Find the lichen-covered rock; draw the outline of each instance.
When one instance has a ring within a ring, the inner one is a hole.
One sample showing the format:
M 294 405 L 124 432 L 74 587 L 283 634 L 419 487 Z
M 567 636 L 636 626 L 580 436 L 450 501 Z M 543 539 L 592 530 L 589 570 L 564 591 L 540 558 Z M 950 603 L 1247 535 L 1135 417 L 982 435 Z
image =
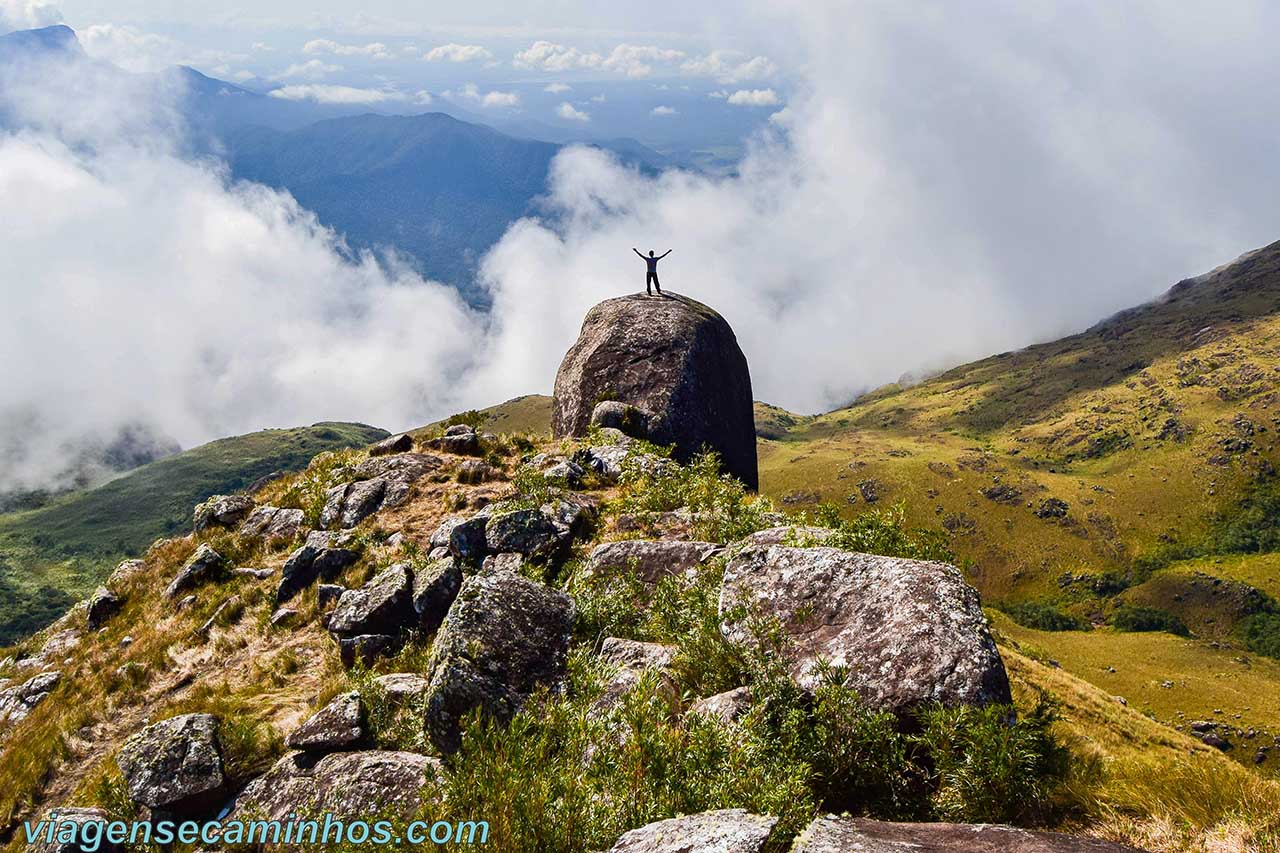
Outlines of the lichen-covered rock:
M 686 297 L 672 295 L 660 300 L 638 295 L 608 299 L 588 311 L 579 336 L 562 361 L 554 384 L 553 429 L 555 437 L 585 437 L 596 403 L 608 398 L 648 412 L 647 437 L 659 445 L 674 445 L 676 458 L 686 462 L 706 446 L 720 453 L 725 469 L 754 490 L 758 483 L 753 402 L 748 364 L 728 323 L 712 309 Z
M 522 509 L 491 515 L 485 530 L 487 553 L 518 553 L 533 561 L 547 561 L 558 555 L 567 541 L 567 532 L 558 527 L 551 517 L 540 509 Z
M 348 589 L 342 595 L 328 621 L 329 632 L 346 637 L 366 634 L 398 635 L 402 630 L 412 627 L 416 621 L 413 606 L 413 573 L 407 563 L 399 563 L 386 567 L 360 589 Z
M 269 505 L 262 505 L 255 508 L 242 523 L 238 532 L 243 537 L 260 537 L 270 542 L 284 542 L 294 539 L 301 531 L 305 521 L 303 510 L 294 508 L 279 508 Z
M 725 723 L 733 723 L 751 709 L 752 699 L 750 687 L 739 687 L 731 690 L 696 700 L 689 708 L 689 713 L 716 718 Z
M 356 562 L 358 555 L 357 551 L 338 545 L 338 536 L 324 531 L 312 531 L 307 537 L 303 545 L 290 554 L 281 571 L 281 578 L 277 594 L 277 603 L 283 603 L 322 577 L 329 581 L 336 578 L 340 572 Z
M 217 808 L 227 785 L 218 735 L 219 720 L 210 714 L 187 714 L 168 719 L 146 727 L 125 742 L 117 758 L 131 800 L 154 810 L 186 816 L 198 816 Z
M 499 720 L 508 720 L 537 685 L 555 685 L 563 679 L 575 613 L 569 597 L 512 572 L 481 573 L 466 579 L 437 636 L 427 674 L 430 684 L 427 697 L 426 726 L 428 736 L 442 753 L 452 753 L 460 746 L 460 717 L 477 708 Z
M 593 550 L 584 569 L 591 574 L 606 576 L 621 574 L 633 574 L 648 585 L 655 585 L 664 577 L 685 573 L 721 551 L 722 547 L 714 543 L 689 541 L 640 540 L 636 539 L 602 543 Z
M 684 816 L 656 822 L 630 831 L 621 836 L 608 853 L 713 853 L 762 853 L 776 822 L 777 817 L 754 815 L 742 809 L 726 809 Z
M 653 672 L 665 677 L 678 650 L 676 646 L 617 638 L 606 638 L 601 645 L 600 658 L 617 668 L 594 706 L 596 710 L 605 710 L 617 706 L 626 694 L 633 690 L 646 673 Z M 674 697 L 674 684 L 667 679 L 665 686 L 671 688 Z
M 489 520 L 487 516 L 480 515 L 455 525 L 449 531 L 449 550 L 454 557 L 468 564 L 479 563 L 488 554 L 487 545 L 486 528 Z
M 342 594 L 347 591 L 347 588 L 338 584 L 319 584 L 317 587 L 317 604 L 323 610 L 335 606 L 340 599 Z
M 394 653 L 399 646 L 399 637 L 385 634 L 368 634 L 341 638 L 339 642 L 340 661 L 349 669 L 358 663 L 366 667 L 372 666 L 379 658 Z
M 36 839 L 26 845 L 26 853 L 89 853 L 89 847 L 96 853 L 124 853 L 126 847 L 110 840 L 106 834 L 106 825 L 113 819 L 101 808 L 61 807 L 42 814 L 33 824 L 45 823 L 45 828 Z M 93 824 L 101 824 L 97 827 L 89 827 Z
M 287 820 L 293 815 L 328 814 L 343 820 L 370 820 L 371 814 L 386 819 L 411 820 L 423 808 L 422 789 L 442 771 L 439 760 L 414 753 L 376 750 L 333 753 L 322 757 L 302 752 L 286 754 L 263 776 L 250 783 L 236 799 L 227 820 Z
M 111 589 L 119 591 L 123 585 L 127 583 L 144 572 L 146 568 L 145 560 L 139 559 L 128 559 L 119 563 L 107 580 L 106 586 Z
M 619 483 L 628 467 L 651 476 L 658 476 L 675 469 L 671 459 L 638 451 L 632 443 L 619 443 L 593 446 L 579 449 L 575 454 L 573 461 L 585 469 L 591 470 L 602 480 L 607 483 Z
M 228 527 L 238 524 L 251 512 L 255 505 L 254 500 L 246 495 L 215 495 L 196 507 L 193 514 L 193 524 L 195 532 L 199 533 L 212 527 Z
M 375 678 L 374 682 L 390 701 L 397 704 L 411 702 L 425 696 L 430 683 L 424 678 L 414 673 L 391 673 Z
M 99 587 L 88 601 L 86 611 L 86 623 L 89 631 L 96 631 L 105 625 L 107 621 L 119 611 L 123 605 L 123 600 L 105 587 Z
M 743 541 L 746 545 L 775 545 L 784 544 L 809 547 L 826 543 L 835 532 L 829 528 L 825 528 L 799 525 L 781 525 L 757 531 L 747 536 Z
M 173 599 L 213 578 L 228 565 L 224 557 L 207 544 L 201 544 L 185 563 L 165 590 L 163 595 L 167 599 Z
M 417 627 L 426 634 L 435 633 L 440 627 L 462 584 L 462 571 L 456 560 L 450 557 L 421 566 L 414 571 L 412 589 L 412 607 L 417 616 Z
M 793 841 L 792 853 L 902 853 L 907 850 L 922 853 L 1143 853 L 1129 846 L 1093 838 L 1030 830 L 1000 825 L 937 823 L 894 823 L 829 815 L 815 820 Z
M 53 671 L 37 675 L 20 684 L 0 690 L 0 730 L 22 721 L 45 699 L 61 680 L 61 672 Z
M 364 725 L 363 714 L 359 693 L 353 691 L 338 696 L 307 720 L 286 738 L 286 745 L 293 749 L 324 753 L 350 749 L 362 741 L 366 734 Z
M 367 454 L 372 457 L 410 452 L 413 448 L 413 438 L 408 434 L 401 434 L 384 439 L 370 446 Z
M 397 506 L 407 498 L 413 483 L 426 474 L 441 468 L 442 460 L 436 456 L 414 453 L 398 453 L 369 458 L 354 468 L 355 480 L 335 486 L 326 492 L 326 499 L 319 518 L 320 527 L 328 529 L 338 526 L 344 529 L 352 528 L 377 511 Z
M 723 632 L 732 642 L 751 644 L 751 611 L 779 621 L 793 641 L 785 651 L 791 676 L 806 689 L 818 686 L 820 660 L 845 670 L 846 680 L 872 708 L 907 715 L 923 703 L 938 702 L 945 705 L 1009 703 L 1010 690 L 1005 668 L 988 629 L 977 592 L 967 584 L 953 565 L 862 554 L 824 547 L 802 548 L 776 546 L 749 546 L 727 564 L 720 602 Z
M 430 448 L 460 455 L 477 455 L 481 453 L 481 438 L 474 428 L 461 424 L 457 424 L 448 428 L 442 436 L 428 440 L 424 443 Z

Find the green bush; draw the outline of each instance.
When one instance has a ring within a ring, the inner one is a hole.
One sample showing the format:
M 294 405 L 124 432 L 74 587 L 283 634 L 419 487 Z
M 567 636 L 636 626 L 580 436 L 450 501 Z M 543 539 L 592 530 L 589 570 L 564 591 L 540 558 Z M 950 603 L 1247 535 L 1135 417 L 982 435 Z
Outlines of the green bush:
M 999 609 L 1008 615 L 1018 624 L 1026 627 L 1044 631 L 1067 631 L 1074 630 L 1087 631 L 1092 629 L 1089 621 L 1071 615 L 1050 604 L 1038 602 L 1022 602 L 1020 603 L 1003 603 L 998 605 Z
M 469 410 L 454 414 L 449 417 L 443 422 L 441 431 L 455 425 L 466 425 L 478 431 L 488 424 L 489 416 L 484 413 L 477 410 Z
M 623 474 L 624 494 L 617 506 L 618 511 L 645 516 L 687 507 L 694 513 L 694 534 L 709 541 L 725 542 L 737 540 L 774 523 L 772 503 L 766 498 L 750 495 L 742 482 L 733 476 L 721 472 L 719 456 L 713 452 L 700 453 L 686 466 L 671 464 L 656 466 L 644 458 L 653 447 L 637 441 L 635 452 L 625 461 Z
M 1265 612 L 1251 615 L 1242 621 L 1240 629 L 1245 639 L 1246 647 L 1253 652 L 1274 658 L 1280 659 L 1280 613 Z
M 1186 625 L 1174 614 L 1153 607 L 1124 605 L 1116 610 L 1110 617 L 1109 622 L 1112 626 L 1122 631 L 1139 632 L 1165 631 L 1183 637 L 1190 636 L 1190 632 Z
M 954 562 L 955 558 L 947 544 L 945 534 L 941 531 L 924 528 L 908 528 L 905 519 L 905 505 L 900 503 L 887 510 L 874 509 L 860 514 L 851 519 L 843 518 L 835 504 L 825 503 L 820 505 L 812 516 L 802 516 L 804 522 L 832 530 L 833 534 L 821 544 L 856 552 L 915 559 Z

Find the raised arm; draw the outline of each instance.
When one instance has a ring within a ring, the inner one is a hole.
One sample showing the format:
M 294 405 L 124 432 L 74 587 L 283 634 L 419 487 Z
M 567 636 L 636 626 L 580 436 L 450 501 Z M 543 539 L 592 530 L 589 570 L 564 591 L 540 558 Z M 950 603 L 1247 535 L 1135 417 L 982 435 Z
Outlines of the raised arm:
M 665 257 L 670 254 L 672 250 L 668 249 L 663 255 L 659 256 L 660 259 Z
M 634 246 L 633 248 L 633 252 L 635 253 L 643 259 L 646 257 L 641 253 Z

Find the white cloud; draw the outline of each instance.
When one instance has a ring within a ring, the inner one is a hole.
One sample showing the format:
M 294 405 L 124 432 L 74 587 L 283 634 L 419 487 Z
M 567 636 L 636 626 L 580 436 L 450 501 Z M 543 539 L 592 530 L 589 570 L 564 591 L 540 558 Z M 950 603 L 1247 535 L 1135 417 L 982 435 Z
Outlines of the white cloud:
M 282 79 L 301 78 L 313 80 L 321 79 L 328 75 L 342 70 L 342 66 L 328 63 L 318 59 L 313 59 L 305 62 L 292 64 L 275 76 L 275 79 Z
M 364 57 L 380 60 L 388 60 L 393 57 L 384 43 L 376 42 L 360 45 L 343 44 L 327 39 L 315 39 L 305 43 L 302 50 L 307 54 L 330 54 L 339 56 Z
M 482 46 L 450 43 L 438 46 L 425 53 L 423 57 L 426 61 L 462 63 L 479 60 L 488 60 L 493 58 L 493 54 Z
M 665 65 L 679 61 L 685 57 L 685 53 L 678 50 L 647 46 L 620 44 L 600 64 L 601 68 L 633 78 L 643 78 L 652 75 L 655 65 Z
M 723 83 L 738 83 L 775 77 L 778 72 L 776 64 L 766 56 L 749 57 L 741 52 L 730 50 L 715 50 L 705 55 L 689 59 L 681 65 L 681 70 L 687 74 L 713 77 Z
M 756 107 L 777 106 L 780 101 L 775 91 L 770 88 L 768 89 L 738 90 L 727 96 L 727 103 L 733 105 Z
M 434 101 L 434 97 L 428 90 L 419 90 L 412 98 L 413 102 L 419 105 L 431 105 Z
M 177 65 L 225 69 L 227 63 L 245 61 L 248 57 L 243 54 L 218 50 L 194 48 L 166 35 L 144 31 L 135 27 L 108 23 L 91 25 L 80 30 L 77 36 L 86 53 L 95 58 L 108 61 L 126 70 L 136 72 L 155 72 Z
M 651 115 L 657 117 L 665 117 L 677 115 L 678 113 L 676 109 L 667 105 L 660 105 L 655 107 L 651 111 Z
M 520 99 L 518 93 L 497 91 L 481 92 L 475 83 L 467 83 L 458 90 L 444 92 L 446 96 L 461 100 L 471 101 L 484 108 L 514 108 L 520 106 Z
M 577 109 L 567 101 L 562 103 L 557 107 L 556 114 L 561 118 L 572 121 L 585 123 L 590 121 L 590 116 L 585 112 Z
M 575 48 L 539 39 L 526 49 L 516 53 L 513 58 L 513 64 L 518 68 L 555 72 L 596 68 L 605 60 L 599 53 L 581 51 Z
M 40 0 L 0 0 L 0 34 L 15 30 L 40 28 L 63 22 L 63 14 L 54 4 Z
M 572 87 L 567 84 L 559 82 L 553 82 L 544 87 L 544 91 L 549 93 L 558 94 L 571 91 Z
M 375 104 L 407 101 L 407 96 L 403 93 L 391 90 L 364 88 L 341 85 L 319 84 L 298 84 L 284 86 L 270 91 L 269 95 L 275 98 L 294 101 L 307 101 L 330 104 Z
M 604 93 L 598 93 L 598 94 L 591 96 L 589 100 L 596 103 L 603 103 L 608 99 Z
M 534 42 L 528 49 L 517 52 L 513 58 L 513 65 L 518 68 L 550 72 L 565 72 L 579 70 L 601 70 L 624 75 L 631 78 L 643 78 L 651 75 L 657 66 L 669 66 L 684 59 L 686 55 L 683 51 L 648 45 L 618 44 L 606 55 L 544 40 Z
M 252 44 L 251 49 L 256 52 L 272 52 L 276 49 L 269 44 L 264 42 L 259 41 Z

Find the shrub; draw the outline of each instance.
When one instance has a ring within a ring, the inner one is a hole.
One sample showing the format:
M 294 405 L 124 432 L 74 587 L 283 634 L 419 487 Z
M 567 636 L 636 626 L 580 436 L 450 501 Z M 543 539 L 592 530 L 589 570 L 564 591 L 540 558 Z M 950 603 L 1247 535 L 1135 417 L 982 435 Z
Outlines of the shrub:
M 1280 614 L 1272 612 L 1265 612 L 1251 615 L 1241 622 L 1240 632 L 1244 635 L 1246 647 L 1251 651 L 1280 660 Z
M 1087 620 L 1071 615 L 1050 604 L 1038 602 L 1023 602 L 1019 603 L 1003 603 L 997 606 L 1018 624 L 1026 627 L 1044 631 L 1068 631 L 1072 630 L 1089 631 L 1092 626 Z
M 801 516 L 804 522 L 832 530 L 834 535 L 823 541 L 824 545 L 850 551 L 905 558 L 954 562 L 954 555 L 946 543 L 946 536 L 942 531 L 908 527 L 905 518 L 905 505 L 900 503 L 887 510 L 874 509 L 860 514 L 851 519 L 844 519 L 835 504 L 825 503 L 820 505 L 812 516 Z
M 442 430 L 457 425 L 464 425 L 469 426 L 478 431 L 484 427 L 489 421 L 489 416 L 484 413 L 477 410 L 470 410 L 458 413 L 452 415 L 443 422 L 442 426 Z
M 1111 615 L 1109 622 L 1113 627 L 1123 631 L 1140 632 L 1164 631 L 1183 637 L 1190 636 L 1190 632 L 1186 625 L 1175 615 L 1159 609 L 1145 606 L 1123 605 Z
M 656 466 L 644 457 L 658 449 L 644 442 L 635 442 L 636 450 L 624 461 L 623 473 L 624 494 L 617 506 L 621 512 L 643 515 L 660 513 L 686 507 L 694 513 L 694 534 L 704 539 L 721 542 L 737 540 L 772 524 L 773 505 L 767 498 L 749 495 L 744 484 L 733 476 L 721 473 L 719 456 L 713 452 L 700 453 L 686 466 L 672 464 Z

